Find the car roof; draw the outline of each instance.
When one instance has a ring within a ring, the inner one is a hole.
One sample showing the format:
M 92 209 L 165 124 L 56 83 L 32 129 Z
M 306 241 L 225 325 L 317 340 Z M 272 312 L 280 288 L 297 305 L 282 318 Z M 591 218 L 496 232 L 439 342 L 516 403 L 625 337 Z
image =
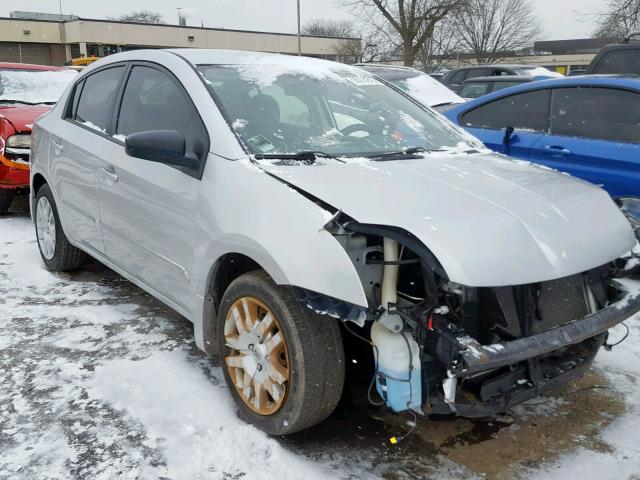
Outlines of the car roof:
M 401 68 L 390 66 L 378 66 L 372 67 L 368 65 L 353 65 L 371 73 L 373 73 L 387 80 L 400 80 L 417 77 L 422 75 L 426 75 L 425 73 L 415 69 L 406 67 Z
M 290 65 L 300 64 L 302 66 L 309 63 L 341 66 L 348 70 L 354 67 L 326 60 L 308 57 L 271 53 L 248 51 L 235 50 L 213 49 L 184 48 L 182 49 L 169 49 L 163 50 L 178 55 L 194 65 L 219 64 L 237 65 L 240 64 L 250 64 L 256 62 L 265 63 L 266 60 L 275 65 L 287 64 Z M 144 52 L 142 49 L 137 52 Z
M 516 76 L 511 75 L 507 76 L 492 76 L 476 77 L 465 80 L 465 83 L 482 82 L 516 82 L 523 83 L 532 81 L 541 77 L 527 76 Z
M 546 79 L 525 83 L 488 94 L 451 109 L 447 113 L 453 116 L 465 112 L 496 99 L 519 93 L 550 88 L 575 87 L 583 86 L 604 87 L 614 87 L 632 89 L 640 91 L 640 76 L 632 75 L 584 75 L 580 76 Z
M 455 70 L 472 69 L 476 69 L 497 68 L 521 69 L 525 68 L 530 69 L 539 68 L 531 65 L 521 64 L 480 64 L 482 65 L 477 65 L 461 67 Z
M 20 63 L 0 62 L 0 69 L 30 70 L 45 71 L 54 71 L 63 70 L 66 68 L 62 67 L 51 66 L 32 64 Z
M 354 66 L 366 69 L 368 68 L 375 69 L 382 69 L 395 70 L 408 72 L 425 73 L 414 68 L 410 67 L 395 65 L 382 64 L 362 63 L 352 65 Z

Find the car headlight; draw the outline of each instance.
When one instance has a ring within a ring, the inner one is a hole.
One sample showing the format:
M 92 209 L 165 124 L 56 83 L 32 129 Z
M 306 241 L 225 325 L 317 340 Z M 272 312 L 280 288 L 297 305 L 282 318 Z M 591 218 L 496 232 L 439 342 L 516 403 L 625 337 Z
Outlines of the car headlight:
M 31 146 L 31 134 L 18 134 L 8 137 L 6 142 L 6 146 L 10 148 L 18 148 L 29 149 Z

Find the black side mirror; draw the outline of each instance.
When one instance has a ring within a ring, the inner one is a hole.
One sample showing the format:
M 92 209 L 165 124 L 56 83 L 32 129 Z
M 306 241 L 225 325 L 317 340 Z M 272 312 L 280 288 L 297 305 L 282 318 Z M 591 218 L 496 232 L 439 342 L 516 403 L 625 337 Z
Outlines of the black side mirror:
M 515 129 L 513 129 L 515 128 L 510 126 L 505 129 L 505 134 L 503 139 L 503 143 L 506 147 L 507 146 L 511 143 Z
M 198 167 L 199 159 L 195 153 L 186 151 L 186 141 L 183 134 L 174 130 L 155 130 L 153 131 L 146 131 L 132 134 L 126 137 L 125 142 L 125 148 L 127 155 L 138 158 L 174 166 L 194 169 Z

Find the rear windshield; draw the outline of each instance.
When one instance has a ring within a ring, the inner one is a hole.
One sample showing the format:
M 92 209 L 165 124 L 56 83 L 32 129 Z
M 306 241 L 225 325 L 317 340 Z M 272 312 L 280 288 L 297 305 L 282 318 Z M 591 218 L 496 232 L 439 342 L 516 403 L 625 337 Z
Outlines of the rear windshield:
M 640 49 L 625 49 L 623 50 L 612 51 L 604 54 L 592 73 L 605 74 L 640 74 Z

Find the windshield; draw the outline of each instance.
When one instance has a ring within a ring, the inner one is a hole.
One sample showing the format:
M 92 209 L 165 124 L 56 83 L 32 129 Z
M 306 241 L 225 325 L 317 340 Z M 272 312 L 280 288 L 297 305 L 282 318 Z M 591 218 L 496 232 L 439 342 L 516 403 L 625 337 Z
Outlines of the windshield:
M 425 109 L 364 71 L 346 67 L 328 67 L 322 62 L 303 63 L 296 60 L 279 60 L 279 64 L 254 63 L 239 65 L 200 65 L 198 68 L 209 86 L 211 92 L 233 129 L 251 153 L 266 155 L 294 155 L 301 152 L 320 152 L 335 156 L 369 157 L 416 148 L 428 151 L 477 148 L 474 142 L 435 113 Z
M 55 71 L 37 70 L 0 69 L 0 102 L 15 101 L 15 102 L 31 104 L 56 103 L 70 82 L 74 80 L 78 73 L 72 70 L 59 70 Z

